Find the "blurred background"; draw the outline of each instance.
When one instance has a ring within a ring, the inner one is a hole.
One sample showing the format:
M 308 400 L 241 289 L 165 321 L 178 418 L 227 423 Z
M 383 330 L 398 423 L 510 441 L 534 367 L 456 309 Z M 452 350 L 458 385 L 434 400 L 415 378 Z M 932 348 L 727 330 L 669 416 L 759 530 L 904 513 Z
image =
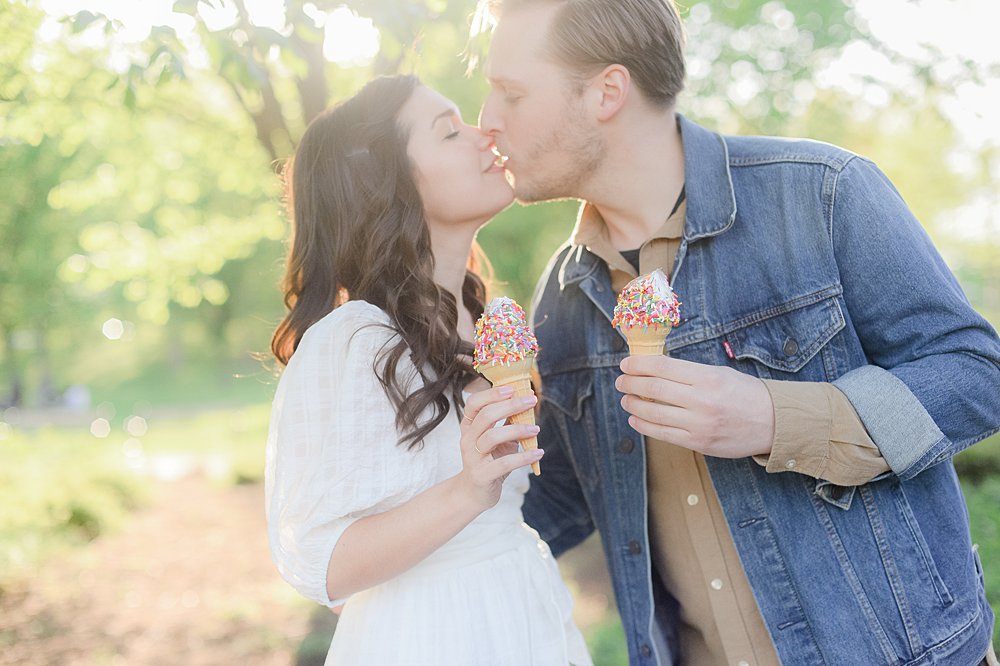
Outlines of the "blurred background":
M 263 518 L 262 461 L 275 367 L 266 360 L 270 334 L 284 311 L 277 287 L 286 237 L 277 173 L 310 119 L 378 73 L 413 72 L 456 101 L 472 123 L 487 87 L 461 54 L 483 48 L 482 40 L 467 43 L 474 0 L 283 0 L 0 0 L 0 664 L 321 664 L 336 617 L 300 598 L 278 578 L 268 558 Z M 805 136 L 836 143 L 875 160 L 888 174 L 926 227 L 980 313 L 1000 325 L 1000 49 L 995 45 L 1000 6 L 992 0 L 690 0 L 681 7 L 688 31 L 689 79 L 679 107 L 686 115 L 723 132 Z M 527 305 L 535 278 L 573 226 L 575 203 L 509 208 L 480 234 L 502 291 Z M 560 561 L 576 598 L 576 613 L 599 664 L 626 664 L 623 639 L 598 544 L 592 539 Z M 996 436 L 957 456 L 975 539 L 980 544 L 991 602 L 1000 611 L 1000 441 Z

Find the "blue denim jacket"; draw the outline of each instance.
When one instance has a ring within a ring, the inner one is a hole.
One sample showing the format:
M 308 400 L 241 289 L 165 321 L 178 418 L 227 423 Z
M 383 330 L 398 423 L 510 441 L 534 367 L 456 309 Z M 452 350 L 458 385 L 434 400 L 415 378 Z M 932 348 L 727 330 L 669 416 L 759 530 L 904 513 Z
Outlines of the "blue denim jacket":
M 682 301 L 682 323 L 666 339 L 670 355 L 704 364 L 725 365 L 761 378 L 831 382 L 848 396 L 892 470 L 860 487 L 841 487 L 794 472 L 769 473 L 751 459 L 706 458 L 733 539 L 778 654 L 784 664 L 925 664 L 972 665 L 984 658 L 994 618 L 985 596 L 982 568 L 971 543 L 966 506 L 951 460 L 956 453 L 997 431 L 1000 423 L 1000 341 L 991 326 L 971 308 L 960 287 L 890 182 L 869 160 L 819 142 L 753 137 L 722 137 L 680 117 L 685 156 L 687 218 L 671 282 Z M 610 323 L 616 299 L 606 264 L 583 247 L 567 244 L 557 251 L 539 283 L 533 303 L 533 321 L 541 349 L 538 359 L 543 391 L 539 440 L 547 454 L 526 498 L 525 516 L 557 554 L 581 542 L 597 527 L 602 537 L 632 664 L 671 664 L 676 607 L 654 576 L 649 554 L 645 452 L 640 435 L 629 427 L 614 383 L 628 346 Z

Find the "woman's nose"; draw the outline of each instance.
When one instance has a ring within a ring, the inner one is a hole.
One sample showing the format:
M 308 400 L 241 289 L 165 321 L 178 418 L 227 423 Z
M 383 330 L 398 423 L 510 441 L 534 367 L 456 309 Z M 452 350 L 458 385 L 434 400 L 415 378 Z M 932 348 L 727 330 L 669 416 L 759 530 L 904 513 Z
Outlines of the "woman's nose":
M 494 143 L 494 140 L 492 136 L 484 132 L 480 128 L 476 128 L 477 137 L 476 142 L 477 148 L 481 151 L 486 151 L 491 149 Z

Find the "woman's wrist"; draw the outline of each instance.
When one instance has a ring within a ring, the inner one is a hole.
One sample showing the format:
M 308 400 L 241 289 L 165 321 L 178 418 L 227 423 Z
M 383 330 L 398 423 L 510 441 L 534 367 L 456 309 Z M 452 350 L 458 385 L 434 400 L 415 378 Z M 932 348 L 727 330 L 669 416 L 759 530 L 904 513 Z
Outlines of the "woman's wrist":
M 443 482 L 447 485 L 447 505 L 456 517 L 468 524 L 484 511 L 490 507 L 483 504 L 482 494 L 473 481 L 467 478 L 465 473 L 461 472 Z

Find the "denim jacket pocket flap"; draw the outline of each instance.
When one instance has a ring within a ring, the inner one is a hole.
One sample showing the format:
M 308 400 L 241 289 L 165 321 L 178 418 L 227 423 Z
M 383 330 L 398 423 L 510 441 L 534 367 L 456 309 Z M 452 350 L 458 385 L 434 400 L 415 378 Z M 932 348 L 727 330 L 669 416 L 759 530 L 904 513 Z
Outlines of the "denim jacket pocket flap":
M 736 359 L 753 359 L 775 370 L 794 373 L 802 369 L 845 325 L 845 319 L 836 298 L 831 297 L 791 309 L 775 308 L 777 313 L 766 312 L 746 318 L 752 322 L 730 333 L 727 337 Z
M 841 486 L 822 479 L 817 479 L 814 493 L 823 500 L 832 505 L 844 510 L 849 510 L 856 490 L 856 486 Z
M 583 373 L 567 373 L 551 378 L 542 385 L 541 399 L 556 407 L 567 416 L 574 420 L 579 420 L 582 414 L 584 402 L 592 393 L 592 379 L 589 372 Z

